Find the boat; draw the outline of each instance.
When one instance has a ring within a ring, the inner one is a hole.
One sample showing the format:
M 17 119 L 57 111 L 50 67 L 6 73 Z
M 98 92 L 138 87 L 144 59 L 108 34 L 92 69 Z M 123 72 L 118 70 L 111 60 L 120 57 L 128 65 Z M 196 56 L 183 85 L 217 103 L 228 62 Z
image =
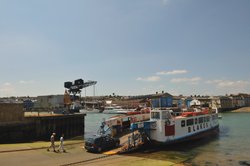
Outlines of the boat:
M 131 115 L 142 114 L 149 114 L 151 109 L 150 107 L 138 107 L 138 108 L 133 110 L 129 110 L 127 113 L 127 115 Z
M 79 112 L 82 113 L 88 114 L 89 113 L 99 113 L 103 112 L 99 109 L 94 108 L 92 109 L 86 108 L 88 109 L 80 109 Z
M 138 130 L 142 132 L 140 133 L 145 133 L 148 138 L 154 143 L 161 144 L 169 144 L 201 138 L 206 137 L 211 134 L 218 133 L 219 124 L 218 119 L 218 112 L 216 108 L 212 109 L 206 108 L 201 108 L 200 105 L 192 105 L 187 111 L 183 112 L 177 112 L 173 110 L 169 109 L 161 110 L 163 109 L 152 109 L 150 113 L 150 120 L 143 122 L 135 123 L 130 126 L 133 131 Z
M 106 114 L 127 114 L 127 113 L 129 110 L 124 109 L 120 106 L 115 106 L 117 105 L 113 106 L 106 106 L 104 109 L 103 113 Z

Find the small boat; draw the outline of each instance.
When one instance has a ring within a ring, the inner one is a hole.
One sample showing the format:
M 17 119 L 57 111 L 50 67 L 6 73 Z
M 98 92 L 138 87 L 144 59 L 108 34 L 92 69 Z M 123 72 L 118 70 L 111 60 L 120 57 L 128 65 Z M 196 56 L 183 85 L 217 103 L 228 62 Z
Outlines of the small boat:
M 120 106 L 106 106 L 104 109 L 103 113 L 106 114 L 127 114 L 127 113 L 129 110 L 124 109 Z
M 131 110 L 127 112 L 127 115 L 131 115 L 142 114 L 149 114 L 151 109 L 152 108 L 147 107 L 143 108 L 140 107 L 134 110 Z
M 101 109 L 91 108 L 83 108 L 85 109 L 80 109 L 79 112 L 82 113 L 88 114 L 89 113 L 100 113 L 103 111 Z

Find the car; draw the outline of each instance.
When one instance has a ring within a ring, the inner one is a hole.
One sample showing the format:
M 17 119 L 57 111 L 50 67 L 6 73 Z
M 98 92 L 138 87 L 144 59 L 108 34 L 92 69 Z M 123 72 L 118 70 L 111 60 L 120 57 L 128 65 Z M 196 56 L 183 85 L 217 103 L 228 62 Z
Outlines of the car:
M 85 149 L 88 151 L 92 152 L 96 152 L 100 153 L 100 152 L 112 149 L 120 146 L 120 140 L 118 138 L 114 138 L 109 135 L 93 135 L 93 136 L 86 139 L 85 144 Z

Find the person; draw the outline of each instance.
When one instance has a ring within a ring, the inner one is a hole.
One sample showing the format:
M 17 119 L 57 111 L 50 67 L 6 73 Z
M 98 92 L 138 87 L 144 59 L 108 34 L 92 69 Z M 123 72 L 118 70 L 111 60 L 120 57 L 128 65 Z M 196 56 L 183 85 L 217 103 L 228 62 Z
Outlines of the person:
M 50 138 L 51 145 L 48 147 L 47 151 L 50 151 L 50 148 L 53 148 L 53 151 L 56 152 L 55 147 L 55 137 L 56 133 L 52 133 L 51 137 Z
M 64 134 L 62 134 L 60 138 L 60 143 L 59 147 L 58 152 L 63 151 L 61 152 L 66 152 L 64 148 L 63 141 L 64 143 Z

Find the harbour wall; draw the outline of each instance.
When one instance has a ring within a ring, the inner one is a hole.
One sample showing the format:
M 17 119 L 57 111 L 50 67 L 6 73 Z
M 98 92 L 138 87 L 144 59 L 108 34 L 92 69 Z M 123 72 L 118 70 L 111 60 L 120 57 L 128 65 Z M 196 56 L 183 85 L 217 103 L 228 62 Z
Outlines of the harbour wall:
M 14 122 L 23 121 L 24 119 L 24 115 L 23 106 L 22 104 L 4 103 L 0 103 L 0 123 L 9 122 Z
M 0 113 L 1 117 L 0 122 L 0 143 L 8 143 L 23 142 L 43 140 L 44 141 L 49 141 L 51 133 L 55 132 L 57 141 L 59 139 L 61 134 L 65 134 L 65 138 L 70 138 L 76 136 L 84 135 L 84 128 L 85 114 L 76 114 L 60 115 L 44 116 L 40 116 L 24 117 L 23 107 L 17 104 L 4 104 L 0 106 Z

